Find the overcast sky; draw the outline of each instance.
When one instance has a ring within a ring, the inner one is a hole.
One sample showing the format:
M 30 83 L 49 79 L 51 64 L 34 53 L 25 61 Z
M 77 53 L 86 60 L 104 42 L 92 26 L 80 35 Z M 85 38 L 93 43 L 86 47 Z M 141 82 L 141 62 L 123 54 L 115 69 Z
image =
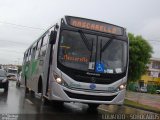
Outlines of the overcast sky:
M 160 0 L 0 0 L 0 64 L 7 64 L 11 63 L 14 64 L 21 63 L 23 58 L 23 53 L 27 48 L 39 35 L 43 33 L 46 28 L 55 23 L 55 21 L 65 15 L 69 15 L 76 16 L 98 20 L 118 25 L 127 28 L 127 31 L 133 33 L 137 35 L 141 35 L 150 42 L 154 49 L 153 57 L 160 58 Z M 22 26 L 16 26 L 20 24 Z

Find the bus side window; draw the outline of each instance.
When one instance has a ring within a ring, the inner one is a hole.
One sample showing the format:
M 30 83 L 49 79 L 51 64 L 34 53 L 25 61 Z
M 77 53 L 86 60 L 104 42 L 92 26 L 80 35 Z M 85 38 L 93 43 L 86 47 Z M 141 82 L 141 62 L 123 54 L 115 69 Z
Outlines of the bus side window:
M 26 56 L 26 62 L 30 61 L 29 60 L 29 51 L 28 49 Z
M 36 44 L 36 51 L 38 48 L 38 41 Z
M 38 43 L 38 49 L 40 49 L 42 40 L 40 39 Z
M 44 35 L 41 39 L 41 44 L 40 49 L 42 47 L 43 43 Z
M 28 61 L 31 61 L 31 55 L 32 51 L 30 47 L 28 57 Z
M 40 52 L 40 56 L 45 56 L 46 52 L 47 45 L 48 41 L 48 33 L 47 35 L 43 37 L 43 42 Z
M 39 48 L 38 47 L 39 41 L 37 41 L 36 50 L 35 55 L 35 59 L 38 59 Z
M 37 43 L 35 43 L 32 48 L 31 60 L 32 59 L 36 58 L 35 57 L 36 49 Z
M 26 51 L 24 58 L 25 62 L 27 61 L 27 53 Z
M 40 44 L 39 48 L 39 52 L 38 57 L 42 56 L 41 55 L 41 49 L 43 42 L 43 36 L 40 41 L 41 41 Z
M 43 45 L 41 46 L 45 46 L 48 42 L 48 34 L 46 34 L 43 39 Z
M 23 63 L 25 63 L 26 62 L 27 54 L 25 51 L 23 59 Z
M 39 54 L 41 46 L 41 44 L 42 40 L 40 39 L 37 43 L 36 51 L 35 55 L 35 59 L 38 59 L 39 58 Z

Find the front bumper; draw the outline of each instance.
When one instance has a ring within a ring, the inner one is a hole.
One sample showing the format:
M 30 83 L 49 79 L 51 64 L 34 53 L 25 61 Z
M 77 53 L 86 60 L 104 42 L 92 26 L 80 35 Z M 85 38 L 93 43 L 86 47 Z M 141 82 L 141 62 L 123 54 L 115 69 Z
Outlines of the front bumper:
M 99 93 L 92 91 L 85 92 L 87 91 L 74 90 L 61 86 L 58 84 L 54 82 L 55 83 L 51 85 L 53 88 L 51 90 L 50 96 L 51 100 L 65 101 L 70 102 L 77 102 L 88 103 L 105 104 L 123 104 L 124 99 L 125 95 L 125 89 L 114 93 L 98 92 Z

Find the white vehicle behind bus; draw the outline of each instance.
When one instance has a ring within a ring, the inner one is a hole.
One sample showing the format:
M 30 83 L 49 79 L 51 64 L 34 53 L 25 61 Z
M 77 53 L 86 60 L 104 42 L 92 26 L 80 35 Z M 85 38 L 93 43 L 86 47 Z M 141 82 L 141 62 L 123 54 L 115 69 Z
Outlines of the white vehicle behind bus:
M 7 69 L 7 76 L 8 80 L 12 80 L 16 81 L 18 76 L 18 68 L 12 67 L 11 67 Z

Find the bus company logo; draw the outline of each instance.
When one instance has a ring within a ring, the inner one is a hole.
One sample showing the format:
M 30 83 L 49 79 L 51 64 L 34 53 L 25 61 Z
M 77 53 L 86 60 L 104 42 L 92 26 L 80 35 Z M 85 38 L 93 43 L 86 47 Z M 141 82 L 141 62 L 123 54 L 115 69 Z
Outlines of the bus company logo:
M 96 85 L 92 83 L 91 83 L 89 87 L 93 90 L 94 89 L 96 88 Z

